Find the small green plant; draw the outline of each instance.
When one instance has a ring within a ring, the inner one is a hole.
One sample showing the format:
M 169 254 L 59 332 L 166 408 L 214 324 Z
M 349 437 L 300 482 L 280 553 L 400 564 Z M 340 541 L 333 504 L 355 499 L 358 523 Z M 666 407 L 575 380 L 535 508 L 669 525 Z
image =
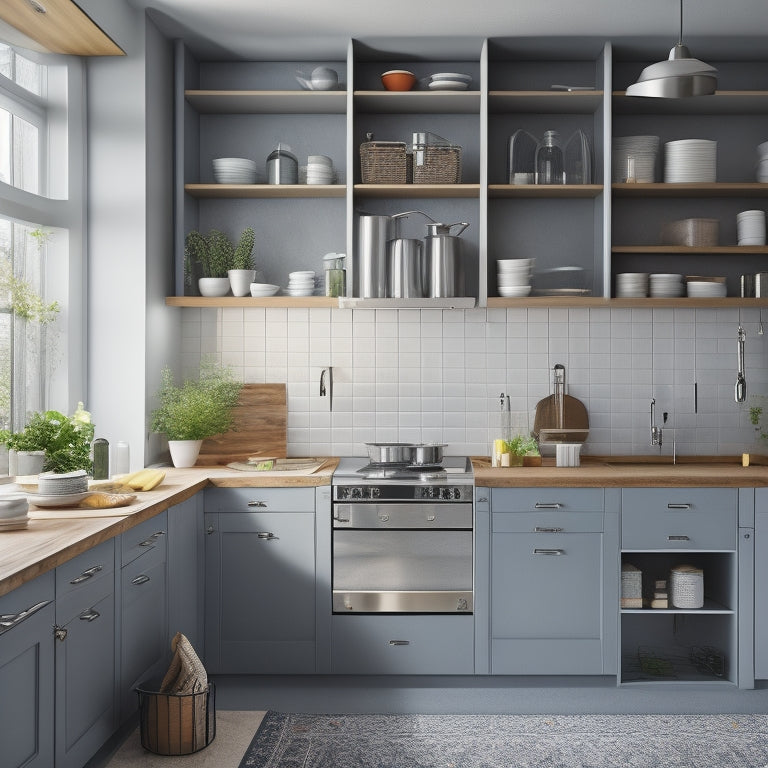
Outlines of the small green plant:
M 255 233 L 252 227 L 248 227 L 243 232 L 234 250 L 231 269 L 237 269 L 250 270 L 254 269 L 254 265 L 253 250 L 255 242 Z
M 524 435 L 517 435 L 510 440 L 504 442 L 509 453 L 518 456 L 540 456 L 539 449 L 536 441 L 532 436 Z
M 63 473 L 83 469 L 90 473 L 92 469 L 90 454 L 94 431 L 89 412 L 85 411 L 81 401 L 76 411 L 69 417 L 60 412 L 52 410 L 33 413 L 25 427 L 19 432 L 6 434 L 3 441 L 11 449 L 18 451 L 45 451 L 44 471 Z
M 175 385 L 172 371 L 166 367 L 161 373 L 161 385 L 157 395 L 160 405 L 151 415 L 151 431 L 165 434 L 169 440 L 201 440 L 228 431 L 234 426 L 233 408 L 237 403 L 243 385 L 235 380 L 230 369 L 219 365 L 209 360 L 204 360 L 201 364 L 199 379 L 188 380 L 179 386 Z
M 185 239 L 185 279 L 190 285 L 194 275 L 198 277 L 226 277 L 229 269 L 253 269 L 252 253 L 255 240 L 254 230 L 250 227 L 243 230 L 236 247 L 227 235 L 216 229 L 210 230 L 206 236 L 195 230 L 191 231 Z
M 51 323 L 55 320 L 60 308 L 57 301 L 48 303 L 33 289 L 28 281 L 14 275 L 13 266 L 8 258 L 0 260 L 0 297 L 5 297 L 5 303 L 15 316 L 21 319 L 46 325 Z

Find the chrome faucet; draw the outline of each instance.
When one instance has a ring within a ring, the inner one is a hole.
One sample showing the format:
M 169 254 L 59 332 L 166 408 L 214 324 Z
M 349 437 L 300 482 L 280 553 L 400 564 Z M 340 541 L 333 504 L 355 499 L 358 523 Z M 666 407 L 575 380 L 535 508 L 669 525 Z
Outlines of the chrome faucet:
M 655 445 L 662 446 L 662 428 L 656 425 L 655 412 L 655 405 L 656 403 L 655 398 L 651 398 L 650 405 L 650 439 L 651 445 Z

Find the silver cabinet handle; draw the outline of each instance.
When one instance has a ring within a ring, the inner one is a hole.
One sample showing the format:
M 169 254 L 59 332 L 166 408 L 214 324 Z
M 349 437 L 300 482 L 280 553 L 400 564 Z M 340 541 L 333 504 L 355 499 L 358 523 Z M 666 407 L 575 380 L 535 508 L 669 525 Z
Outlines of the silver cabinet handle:
M 70 584 L 75 585 L 79 584 L 93 577 L 97 573 L 103 569 L 103 565 L 96 565 L 82 572 L 81 574 L 70 581 Z
M 258 539 L 271 540 L 278 540 L 279 538 L 274 533 L 270 532 L 266 532 L 262 531 L 257 533 Z
M 100 617 L 100 613 L 92 608 L 80 614 L 79 619 L 81 620 L 90 622 Z
M 563 507 L 563 504 L 556 502 L 552 503 L 548 503 L 536 502 L 534 506 L 535 509 L 559 509 Z
M 688 503 L 668 503 L 667 506 L 668 509 L 679 510 L 688 510 L 692 508 L 692 504 Z
M 158 531 L 153 534 L 147 539 L 139 543 L 139 546 L 143 547 L 147 547 L 155 545 L 157 539 L 166 533 L 163 531 Z
M 477 501 L 481 503 L 486 503 L 488 502 L 488 498 L 487 496 L 477 497 Z
M 246 503 L 248 507 L 254 507 L 265 508 L 267 507 L 267 503 L 263 501 L 250 501 Z
M 394 640 L 394 639 L 389 641 L 389 645 L 392 646 L 406 646 L 410 644 L 410 640 Z
M 685 535 L 668 535 L 667 540 L 670 541 L 690 541 L 690 540 L 689 536 Z
M 130 582 L 134 585 L 140 585 L 146 583 L 150 581 L 150 577 L 144 574 L 142 574 L 133 578 Z
M 533 528 L 535 533 L 556 533 L 563 532 L 564 529 L 561 527 L 537 527 Z
M 541 549 L 537 548 L 533 550 L 533 555 L 551 555 L 555 556 L 564 555 L 565 553 L 564 549 Z
M 27 609 L 15 614 L 4 614 L 0 615 L 0 635 L 12 629 L 38 611 L 50 604 L 52 600 L 40 602 L 32 606 Z

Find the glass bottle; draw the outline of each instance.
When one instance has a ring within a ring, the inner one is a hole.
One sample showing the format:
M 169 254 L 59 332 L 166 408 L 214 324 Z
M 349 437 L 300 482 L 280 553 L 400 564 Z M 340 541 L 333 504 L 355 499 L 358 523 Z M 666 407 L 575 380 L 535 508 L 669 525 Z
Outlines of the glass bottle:
M 545 131 L 543 139 L 536 151 L 536 184 L 565 184 L 563 154 L 559 135 L 556 131 Z
M 93 480 L 103 480 L 109 478 L 109 444 L 107 440 L 103 438 L 98 438 L 93 441 L 92 447 L 93 451 Z

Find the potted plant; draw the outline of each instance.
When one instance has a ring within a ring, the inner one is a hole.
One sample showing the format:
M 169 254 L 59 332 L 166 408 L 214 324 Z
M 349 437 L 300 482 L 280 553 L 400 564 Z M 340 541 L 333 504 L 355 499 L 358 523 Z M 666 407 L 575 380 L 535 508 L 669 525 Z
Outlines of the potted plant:
M 204 296 L 222 296 L 229 292 L 230 284 L 229 271 L 237 269 L 249 270 L 247 291 L 238 295 L 246 295 L 250 290 L 250 284 L 254 276 L 251 272 L 253 266 L 252 253 L 255 236 L 252 228 L 247 228 L 241 235 L 236 247 L 227 235 L 219 230 L 213 229 L 206 236 L 193 229 L 185 238 L 185 278 L 189 284 L 197 274 L 199 293 Z M 238 284 L 238 291 L 242 287 Z
M 238 242 L 233 251 L 230 269 L 227 271 L 233 296 L 245 296 L 250 295 L 250 284 L 255 281 L 256 274 L 253 256 L 253 251 L 255 240 L 254 228 L 248 227 L 242 233 Z
M 176 467 L 194 466 L 203 439 L 228 431 L 234 426 L 233 409 L 237 402 L 243 385 L 234 380 L 231 370 L 205 359 L 201 364 L 199 379 L 188 380 L 179 386 L 175 385 L 173 374 L 169 368 L 163 368 L 160 388 L 157 394 L 160 406 L 151 413 L 151 429 L 155 432 L 166 434 L 173 463 Z

